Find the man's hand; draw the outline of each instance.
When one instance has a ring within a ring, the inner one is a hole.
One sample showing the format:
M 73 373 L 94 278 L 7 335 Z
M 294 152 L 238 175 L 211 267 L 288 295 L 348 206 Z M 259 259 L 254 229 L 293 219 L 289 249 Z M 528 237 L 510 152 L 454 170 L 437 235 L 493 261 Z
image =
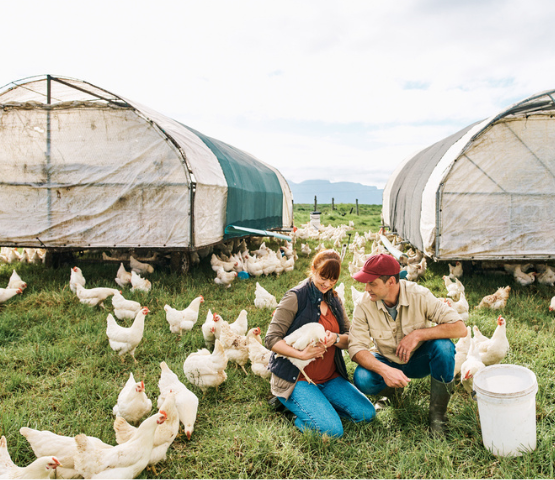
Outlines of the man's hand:
M 420 340 L 419 335 L 419 330 L 414 330 L 403 338 L 400 342 L 396 350 L 396 354 L 401 361 L 408 362 L 411 352 L 414 351 Z
M 407 386 L 410 380 L 401 370 L 387 366 L 387 368 L 382 372 L 382 376 L 387 386 L 395 388 L 401 388 Z

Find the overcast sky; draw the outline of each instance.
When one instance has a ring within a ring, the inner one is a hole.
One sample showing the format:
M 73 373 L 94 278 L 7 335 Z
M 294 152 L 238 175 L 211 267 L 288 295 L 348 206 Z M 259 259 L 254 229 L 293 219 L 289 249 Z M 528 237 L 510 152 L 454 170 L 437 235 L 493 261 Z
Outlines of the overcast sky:
M 142 1 L 19 0 L 2 3 L 0 87 L 14 80 L 46 73 L 78 78 L 153 108 L 204 133 L 246 151 L 279 169 L 288 180 L 326 179 L 332 181 L 352 181 L 382 188 L 397 164 L 415 152 L 534 93 L 555 88 L 555 2 L 551 0 L 406 0 L 390 1 L 328 0 L 290 1 L 194 0 Z

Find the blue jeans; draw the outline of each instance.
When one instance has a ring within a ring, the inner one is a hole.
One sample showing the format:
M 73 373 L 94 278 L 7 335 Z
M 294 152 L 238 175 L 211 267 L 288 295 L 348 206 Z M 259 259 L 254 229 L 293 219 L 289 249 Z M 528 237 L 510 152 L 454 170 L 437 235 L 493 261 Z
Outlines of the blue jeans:
M 341 437 L 343 433 L 343 427 L 340 417 L 347 418 L 355 422 L 370 422 L 375 416 L 375 408 L 368 398 L 361 393 L 355 386 L 342 377 L 338 377 L 321 384 L 314 385 L 304 381 L 298 381 L 291 395 L 288 400 L 278 397 L 281 403 L 296 416 L 295 426 L 301 430 L 310 429 L 315 430 L 321 434 L 326 434 L 333 437 Z
M 408 378 L 423 378 L 430 375 L 435 379 L 444 383 L 448 383 L 452 381 L 454 377 L 455 353 L 455 344 L 449 339 L 437 339 L 426 341 L 414 352 L 409 360 L 406 364 L 398 364 L 390 361 L 378 353 L 372 353 L 379 361 L 389 366 L 401 370 Z M 387 386 L 384 380 L 380 375 L 361 366 L 357 366 L 354 375 L 354 383 L 359 390 L 367 395 L 376 395 Z

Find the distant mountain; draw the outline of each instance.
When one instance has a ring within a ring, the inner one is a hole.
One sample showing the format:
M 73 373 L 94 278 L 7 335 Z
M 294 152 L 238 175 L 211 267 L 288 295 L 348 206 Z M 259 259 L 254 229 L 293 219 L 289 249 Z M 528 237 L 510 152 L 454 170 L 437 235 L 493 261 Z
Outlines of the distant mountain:
M 369 186 L 358 183 L 350 182 L 339 182 L 333 183 L 327 180 L 307 180 L 298 184 L 287 180 L 293 194 L 293 199 L 296 204 L 313 204 L 316 195 L 318 204 L 331 204 L 333 198 L 335 204 L 346 203 L 355 203 L 358 198 L 359 204 L 372 204 L 381 205 L 383 190 L 373 186 Z

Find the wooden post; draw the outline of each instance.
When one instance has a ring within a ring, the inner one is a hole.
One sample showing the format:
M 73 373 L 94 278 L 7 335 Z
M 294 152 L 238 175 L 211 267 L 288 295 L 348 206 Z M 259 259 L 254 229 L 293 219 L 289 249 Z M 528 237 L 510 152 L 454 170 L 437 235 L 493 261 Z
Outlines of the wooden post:
M 358 199 L 356 199 L 356 214 L 358 217 L 359 213 L 359 210 Z
M 334 199 L 332 196 L 331 208 L 332 212 L 335 208 L 334 207 Z
M 317 211 L 317 196 L 315 196 L 314 199 L 314 211 Z

